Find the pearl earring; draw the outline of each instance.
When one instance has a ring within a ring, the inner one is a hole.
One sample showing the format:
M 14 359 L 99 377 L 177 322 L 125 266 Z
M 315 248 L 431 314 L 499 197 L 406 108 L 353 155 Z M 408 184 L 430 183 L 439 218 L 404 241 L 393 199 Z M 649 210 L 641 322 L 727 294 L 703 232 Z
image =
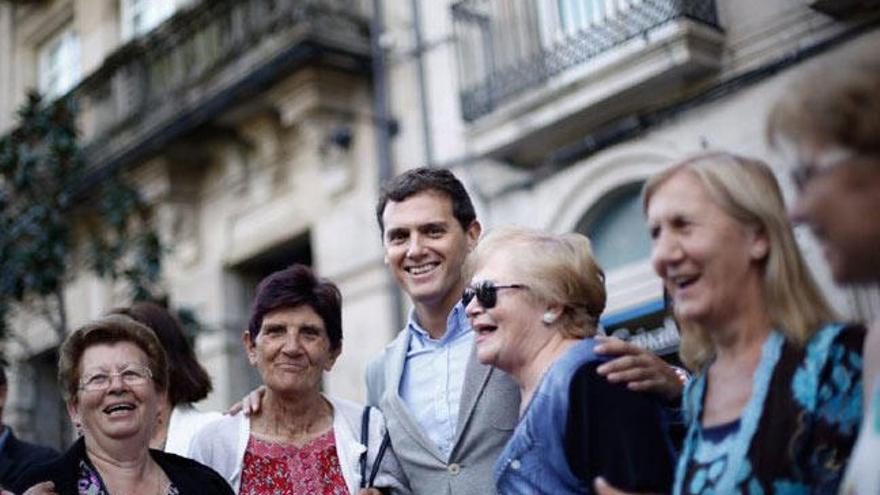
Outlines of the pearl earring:
M 548 311 L 543 314 L 542 318 L 542 322 L 548 325 L 552 324 L 556 321 L 557 317 L 555 313 L 551 311 Z

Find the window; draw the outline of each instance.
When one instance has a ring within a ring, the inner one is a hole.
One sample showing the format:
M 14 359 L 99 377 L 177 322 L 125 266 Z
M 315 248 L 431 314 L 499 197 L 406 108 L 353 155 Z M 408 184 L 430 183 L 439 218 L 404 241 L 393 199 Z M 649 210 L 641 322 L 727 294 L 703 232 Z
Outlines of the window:
M 174 13 L 176 6 L 175 0 L 120 0 L 121 36 L 123 41 L 145 34 L 160 24 Z
M 608 309 L 599 321 L 608 334 L 629 340 L 658 354 L 669 354 L 676 350 L 680 341 L 678 330 L 674 322 L 666 316 L 666 303 L 660 282 L 654 275 L 649 262 L 651 245 L 642 210 L 641 191 L 642 183 L 632 183 L 612 191 L 604 196 L 577 224 L 576 230 L 588 236 L 592 243 L 594 255 L 606 273 L 606 287 L 608 291 Z
M 560 20 L 560 24 L 564 34 L 571 35 L 595 22 L 602 20 L 604 8 L 604 1 L 600 0 L 558 0 L 558 9 Z
M 608 195 L 582 219 L 577 229 L 589 237 L 592 243 L 595 257 L 606 272 L 631 263 L 649 259 L 651 244 L 645 225 L 641 202 L 641 184 L 632 184 L 617 190 Z
M 79 37 L 72 29 L 68 28 L 63 30 L 42 44 L 38 49 L 38 88 L 48 98 L 56 98 L 64 94 L 74 87 L 80 81 L 80 54 Z

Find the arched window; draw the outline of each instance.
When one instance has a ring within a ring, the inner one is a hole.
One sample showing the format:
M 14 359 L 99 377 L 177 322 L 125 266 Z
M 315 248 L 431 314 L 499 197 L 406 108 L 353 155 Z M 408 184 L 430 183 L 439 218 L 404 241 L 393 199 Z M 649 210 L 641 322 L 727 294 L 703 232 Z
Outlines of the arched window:
M 642 182 L 624 185 L 603 196 L 578 222 L 576 230 L 588 236 L 591 240 L 596 258 L 606 274 L 606 287 L 608 291 L 608 305 L 600 321 L 606 332 L 624 338 L 662 354 L 673 354 L 679 344 L 679 334 L 673 321 L 665 317 L 665 306 L 661 284 L 654 275 L 649 263 L 651 244 L 642 210 L 641 193 Z
M 606 195 L 592 208 L 584 216 L 578 224 L 576 230 L 588 236 L 592 243 L 595 256 L 606 273 L 631 263 L 646 260 L 650 254 L 650 241 L 645 224 L 641 203 L 641 191 L 642 183 L 634 183 L 619 188 Z

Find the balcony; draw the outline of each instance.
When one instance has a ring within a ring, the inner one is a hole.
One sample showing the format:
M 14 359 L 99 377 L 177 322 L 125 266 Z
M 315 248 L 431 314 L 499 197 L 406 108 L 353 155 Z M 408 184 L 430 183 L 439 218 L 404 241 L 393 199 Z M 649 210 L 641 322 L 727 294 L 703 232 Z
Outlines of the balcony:
M 719 67 L 723 40 L 713 0 L 560 0 L 553 2 L 535 2 L 531 0 L 462 0 L 452 7 L 459 59 L 460 102 L 463 118 L 470 123 L 472 147 L 477 154 L 501 157 L 516 162 L 534 161 L 547 150 L 618 117 L 656 103 L 680 90 L 685 83 L 709 74 Z
M 173 141 L 227 113 L 232 109 L 258 105 L 260 94 L 300 68 L 315 65 L 356 73 L 366 73 L 369 68 L 369 41 L 368 20 L 359 11 L 356 0 L 212 0 L 203 2 L 174 16 L 145 37 L 129 42 L 107 58 L 99 69 L 85 79 L 73 92 L 80 105 L 85 152 L 90 166 L 95 171 L 118 167 L 149 156 Z

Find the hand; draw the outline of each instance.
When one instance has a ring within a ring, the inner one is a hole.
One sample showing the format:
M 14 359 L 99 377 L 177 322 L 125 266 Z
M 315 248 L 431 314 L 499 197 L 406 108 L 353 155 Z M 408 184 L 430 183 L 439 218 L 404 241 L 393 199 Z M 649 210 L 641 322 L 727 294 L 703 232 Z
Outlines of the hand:
M 613 383 L 625 383 L 630 390 L 637 391 L 645 391 L 660 394 L 668 400 L 674 400 L 680 397 L 685 383 L 673 367 L 651 352 L 643 348 L 616 338 L 601 336 L 595 338 L 598 344 L 594 349 L 596 353 L 604 355 L 617 355 L 618 357 L 597 367 L 598 373 Z
M 614 487 L 609 484 L 601 477 L 596 477 L 594 481 L 593 485 L 597 495 L 638 495 L 633 493 L 620 490 Z
M 53 481 L 47 481 L 45 482 L 39 483 L 31 487 L 21 495 L 57 495 Z
M 266 391 L 265 385 L 261 385 L 243 397 L 241 401 L 234 404 L 225 412 L 229 415 L 234 415 L 242 410 L 245 416 L 257 415 L 260 410 L 262 401 Z
M 357 493 L 357 495 L 382 495 L 381 491 L 375 488 L 368 488 L 366 489 L 360 489 Z

